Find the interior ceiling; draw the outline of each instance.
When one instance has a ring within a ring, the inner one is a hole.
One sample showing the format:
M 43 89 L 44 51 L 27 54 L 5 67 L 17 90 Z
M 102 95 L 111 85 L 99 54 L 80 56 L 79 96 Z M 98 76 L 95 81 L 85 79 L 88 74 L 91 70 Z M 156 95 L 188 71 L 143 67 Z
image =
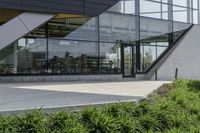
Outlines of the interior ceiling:
M 64 13 L 56 15 L 54 19 L 63 19 L 76 18 L 80 18 L 87 17 L 83 15 L 69 14 L 62 14 Z
M 48 22 L 48 32 L 49 36 L 54 37 L 64 37 L 81 26 L 85 23 L 91 18 L 86 16 L 81 15 L 71 14 L 58 14 L 52 19 Z M 45 30 L 46 26 L 45 24 L 36 29 L 28 35 L 26 36 L 29 37 L 34 37 L 41 36 L 41 37 L 45 36 Z
M 81 26 L 91 18 L 83 15 L 73 14 L 66 14 L 60 13 L 62 14 L 58 14 L 52 19 L 48 22 L 49 28 L 48 32 L 50 36 L 57 37 L 64 37 Z M 15 10 L 4 9 L 0 9 L 0 25 L 5 23 L 9 21 L 22 13 L 21 11 Z M 44 36 L 45 34 L 45 28 L 46 28 L 45 24 L 36 29 L 28 35 L 26 36 Z
M 15 10 L 4 9 L 0 9 L 0 23 L 4 23 L 8 22 L 8 21 L 22 13 L 21 11 Z

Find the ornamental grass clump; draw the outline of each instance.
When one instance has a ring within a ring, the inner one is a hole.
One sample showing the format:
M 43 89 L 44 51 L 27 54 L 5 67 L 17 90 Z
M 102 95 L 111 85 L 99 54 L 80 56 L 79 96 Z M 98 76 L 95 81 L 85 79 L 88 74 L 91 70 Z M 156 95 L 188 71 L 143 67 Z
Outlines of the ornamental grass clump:
M 0 133 L 17 133 L 16 128 L 14 126 L 15 124 L 14 123 L 15 117 L 11 116 L 0 116 Z
M 137 119 L 126 114 L 122 115 L 121 115 L 116 118 L 115 118 L 118 126 L 118 130 L 117 128 L 118 133 L 130 133 L 143 132 L 144 130 Z
M 136 109 L 136 104 L 132 103 L 118 103 L 120 104 L 115 104 L 109 105 L 102 109 L 109 115 L 112 116 L 116 123 L 117 129 L 117 131 L 115 132 L 122 133 L 126 133 L 139 132 L 143 132 L 144 130 L 143 131 L 142 127 L 136 117 L 134 117 L 134 113 Z
M 87 109 L 81 112 L 80 116 L 82 117 L 80 118 L 82 122 L 86 126 L 90 133 L 114 133 L 116 132 L 118 127 L 117 126 L 115 119 L 110 115 L 104 111 L 100 109 L 90 107 L 90 108 Z
M 187 87 L 193 90 L 195 90 L 199 92 L 200 90 L 200 81 L 196 80 L 188 80 L 187 83 Z
M 139 103 L 136 107 L 133 113 L 133 116 L 136 117 L 140 117 L 151 112 L 152 110 L 152 104 L 151 106 L 148 102 L 144 101 L 140 103 Z
M 116 103 L 118 104 L 113 104 L 105 106 L 103 109 L 104 111 L 113 117 L 117 117 L 123 115 L 130 115 L 132 117 L 134 115 L 136 108 L 137 107 L 135 103 Z
M 47 132 L 47 130 L 45 126 L 45 116 L 40 113 L 42 112 L 38 111 L 33 111 L 33 112 L 26 114 L 22 114 L 18 116 L 15 116 L 14 120 L 13 118 L 13 126 L 17 133 L 43 133 Z
M 86 133 L 87 131 L 84 127 L 79 121 L 78 119 L 74 114 L 66 112 L 59 112 L 54 114 L 53 114 L 49 116 L 47 123 L 49 125 L 47 125 L 49 132 L 54 133 Z

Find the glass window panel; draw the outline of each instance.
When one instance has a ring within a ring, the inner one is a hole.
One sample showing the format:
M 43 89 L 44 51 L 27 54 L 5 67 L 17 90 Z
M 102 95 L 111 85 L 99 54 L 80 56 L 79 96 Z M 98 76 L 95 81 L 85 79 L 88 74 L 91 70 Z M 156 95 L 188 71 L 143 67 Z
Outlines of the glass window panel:
M 178 6 L 173 6 L 173 19 L 174 21 L 187 22 L 187 8 L 177 7 Z
M 143 16 L 157 18 L 161 18 L 161 4 L 159 3 L 149 1 L 143 0 L 141 0 L 140 3 L 140 15 Z
M 161 57 L 161 54 L 168 48 L 166 47 L 159 47 L 158 45 L 157 50 L 157 59 L 160 55 Z
M 121 1 L 119 2 L 109 9 L 108 11 L 120 13 L 124 13 L 124 1 Z
M 17 58 L 14 58 L 14 54 L 15 56 L 14 51 L 15 47 L 14 44 L 12 44 L 8 46 L 7 47 L 0 50 L 0 74 L 12 74 L 17 73 L 17 66 L 16 61 L 17 63 Z M 15 65 L 14 63 L 15 60 Z
M 95 17 L 89 20 L 89 21 L 85 23 L 81 26 L 67 35 L 65 38 L 66 39 L 82 40 L 84 40 L 97 41 L 98 39 L 98 28 L 97 30 L 98 24 L 97 20 Z
M 100 43 L 100 61 L 101 73 L 120 73 L 121 71 L 121 53 L 120 44 L 114 43 Z
M 28 73 L 37 74 L 47 73 L 47 51 L 46 47 L 47 45 L 47 41 L 46 39 L 34 38 L 35 39 L 27 38 L 23 38 L 25 39 L 20 39 L 18 42 L 18 46 L 17 55 L 18 59 L 17 60 L 18 63 L 16 64 L 18 65 L 17 72 L 21 74 L 22 73 L 24 74 Z
M 162 12 L 162 19 L 168 20 L 168 12 L 164 12 L 163 14 Z
M 166 4 L 162 4 L 162 19 L 164 19 L 168 20 L 168 5 Z
M 1 50 L 0 55 L 0 74 L 43 74 L 47 73 L 47 61 L 46 42 L 47 44 L 46 39 L 33 38 L 23 38 L 16 41 L 16 42 Z
M 143 39 L 148 39 L 146 40 L 150 39 L 159 40 L 165 41 L 168 40 L 168 35 L 169 31 L 170 31 L 168 27 L 170 22 L 165 20 L 161 20 L 148 18 L 141 17 L 140 20 L 140 38 Z
M 55 18 L 49 21 L 48 24 L 48 31 L 49 37 L 55 37 L 62 38 L 66 38 L 67 36 L 68 35 L 79 28 L 89 20 L 89 18 L 82 17 L 78 18 L 74 17 L 76 18 L 68 18 L 62 17 L 64 18 L 60 17 L 62 18 Z
M 198 10 L 193 10 L 193 22 L 194 24 L 198 24 Z
M 98 71 L 98 43 L 94 42 L 80 41 L 74 41 L 60 40 L 50 39 L 49 42 L 49 73 L 62 74 L 88 74 L 97 73 Z
M 193 0 L 193 8 L 198 9 L 198 0 Z
M 182 6 L 187 7 L 187 0 L 173 0 L 173 4 L 175 5 L 179 5 Z
M 92 37 L 85 36 L 89 34 L 88 30 L 91 30 L 93 33 L 95 30 L 95 19 L 88 22 L 89 19 L 91 18 L 79 16 L 66 14 L 61 14 L 57 16 L 49 21 L 48 23 L 43 25 L 33 31 L 28 35 L 26 36 L 33 37 L 38 37 L 38 36 L 42 37 L 46 37 L 46 32 L 47 24 L 48 24 L 48 36 L 51 37 L 59 38 L 76 39 L 83 39 L 83 38 L 87 39 L 92 38 L 96 39 L 94 33 Z M 87 33 L 87 34 L 84 33 L 88 32 Z M 69 37 L 67 36 L 70 35 Z M 87 22 L 89 23 L 86 23 Z
M 125 8 L 125 14 L 135 14 L 135 0 L 124 0 Z
M 191 26 L 191 24 L 179 22 L 174 22 L 173 24 L 173 28 L 174 32 L 173 30 L 174 41 L 176 41 L 185 31 L 186 30 Z
M 191 25 L 192 24 L 178 22 L 174 22 L 173 25 L 174 32 L 178 32 L 181 31 L 188 29 Z
M 168 3 L 168 0 L 160 0 L 164 3 Z
M 161 0 L 155 0 L 153 1 L 161 2 Z
M 163 12 L 167 12 L 168 10 L 168 5 L 166 4 L 162 4 L 162 10 Z
M 155 61 L 156 57 L 156 46 L 145 46 L 144 44 L 144 51 L 143 62 L 143 66 L 142 64 L 143 70 L 144 70 L 151 66 L 154 61 Z
M 136 40 L 135 29 L 135 17 L 130 15 L 125 15 L 109 13 L 103 13 L 100 17 L 100 41 L 109 42 L 116 42 L 120 40 L 125 41 L 132 41 Z
M 169 46 L 169 43 L 167 42 L 156 42 L 157 44 L 157 46 Z

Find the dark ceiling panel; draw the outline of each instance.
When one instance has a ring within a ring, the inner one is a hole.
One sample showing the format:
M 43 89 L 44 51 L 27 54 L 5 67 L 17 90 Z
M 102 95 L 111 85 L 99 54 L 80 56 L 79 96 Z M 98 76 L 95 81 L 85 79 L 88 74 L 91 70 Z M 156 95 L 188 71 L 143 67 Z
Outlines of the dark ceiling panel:
M 26 11 L 49 12 L 47 13 L 72 13 L 91 16 L 96 16 L 103 12 L 119 1 L 120 0 L 0 0 L 0 8 L 18 9 Z
M 84 9 L 83 6 L 83 1 L 81 0 L 59 0 L 59 2 L 54 0 L 22 0 L 22 9 L 30 11 L 36 11 L 51 12 L 68 13 L 74 13 L 83 14 Z
M 18 9 L 22 8 L 21 7 L 20 2 L 22 1 L 20 0 L 0 0 L 0 7 L 5 8 Z

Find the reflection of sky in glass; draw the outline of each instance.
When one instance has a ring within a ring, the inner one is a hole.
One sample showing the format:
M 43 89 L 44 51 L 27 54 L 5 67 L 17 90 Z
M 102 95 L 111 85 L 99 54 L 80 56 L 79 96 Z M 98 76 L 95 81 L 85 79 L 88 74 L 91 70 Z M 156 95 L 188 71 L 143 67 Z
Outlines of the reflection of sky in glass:
M 186 7 L 187 7 L 187 0 L 173 0 L 173 4 L 176 5 L 180 5 Z
M 168 7 L 167 4 L 164 4 L 169 0 L 153 0 L 159 2 L 154 2 L 146 0 L 140 0 L 140 10 L 141 16 L 156 18 L 168 19 L 167 18 L 168 14 L 167 9 L 168 11 Z M 187 10 L 188 12 L 187 5 L 187 0 L 173 0 L 173 4 L 174 4 L 173 8 L 174 10 L 173 15 L 174 21 L 188 22 L 187 21 Z M 112 11 L 129 14 L 134 14 L 135 12 L 135 0 L 126 0 L 119 2 L 114 6 L 111 8 L 111 12 Z M 193 8 L 195 8 L 193 15 L 194 15 L 194 23 L 197 23 L 197 7 L 198 0 L 193 0 Z M 160 1 L 164 2 L 163 4 L 159 3 Z M 192 5 L 191 6 L 192 8 Z

